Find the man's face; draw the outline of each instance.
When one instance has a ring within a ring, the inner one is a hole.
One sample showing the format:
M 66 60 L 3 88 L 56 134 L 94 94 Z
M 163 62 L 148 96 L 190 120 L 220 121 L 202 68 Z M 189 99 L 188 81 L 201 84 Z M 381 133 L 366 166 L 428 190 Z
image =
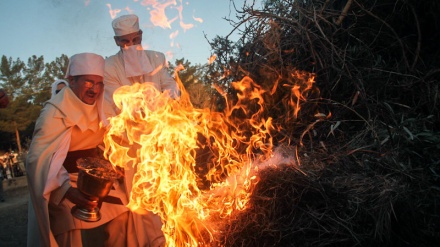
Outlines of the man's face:
M 70 86 L 72 90 L 79 99 L 83 102 L 90 105 L 94 104 L 97 99 L 102 92 L 104 87 L 103 81 L 103 77 L 96 75 L 83 75 L 77 76 L 72 78 L 70 82 Z
M 117 45 L 122 48 L 129 46 L 141 44 L 142 40 L 142 30 L 140 30 L 140 31 L 121 36 L 115 36 L 114 38 Z

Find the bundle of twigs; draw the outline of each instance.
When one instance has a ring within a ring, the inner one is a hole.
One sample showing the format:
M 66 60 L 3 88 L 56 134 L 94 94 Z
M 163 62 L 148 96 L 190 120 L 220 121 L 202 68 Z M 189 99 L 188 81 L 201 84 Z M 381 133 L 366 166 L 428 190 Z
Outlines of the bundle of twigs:
M 298 165 L 284 164 L 261 171 L 259 184 L 253 194 L 248 210 L 235 214 L 224 226 L 217 245 L 224 246 L 436 246 L 440 241 L 440 186 L 440 95 L 438 89 L 440 74 L 440 51 L 437 47 L 440 30 L 437 14 L 440 10 L 440 4 L 436 1 L 389 0 L 383 1 L 315 1 L 267 1 L 267 5 L 259 10 L 246 6 L 240 11 L 242 19 L 234 25 L 243 27 L 237 56 L 224 62 L 238 79 L 246 73 L 270 93 L 275 80 L 280 88 L 267 96 L 267 116 L 273 116 L 281 131 L 276 135 L 280 145 L 297 145 Z M 292 93 L 280 85 L 295 85 L 295 79 L 291 76 L 299 70 L 312 72 L 316 77 L 316 93 L 307 94 L 299 116 L 286 121 L 284 113 L 290 109 L 281 102 Z M 316 118 L 317 114 L 326 117 Z

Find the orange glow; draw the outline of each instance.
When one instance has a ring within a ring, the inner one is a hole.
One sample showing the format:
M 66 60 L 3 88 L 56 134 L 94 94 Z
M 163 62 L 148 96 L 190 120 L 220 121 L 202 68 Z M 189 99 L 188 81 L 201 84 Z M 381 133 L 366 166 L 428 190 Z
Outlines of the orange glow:
M 112 19 L 116 18 L 117 14 L 122 11 L 119 9 L 117 9 L 113 10 L 111 4 L 106 4 L 109 9 L 109 13 Z
M 168 52 L 165 52 L 166 57 L 168 61 L 172 60 L 174 56 L 173 54 L 175 54 L 171 51 L 166 51 Z
M 170 39 L 175 39 L 178 35 L 179 31 L 177 30 L 173 32 L 170 34 Z
M 129 7 L 128 6 L 124 9 L 130 14 L 133 14 L 134 12 L 134 10 L 133 10 Z
M 121 87 L 116 91 L 114 97 L 116 105 L 121 109 L 121 113 L 110 120 L 111 126 L 105 137 L 105 154 L 113 165 L 129 168 L 137 165 L 137 171 L 133 178 L 133 186 L 128 207 L 133 211 L 140 213 L 149 210 L 159 215 L 164 225 L 162 229 L 166 237 L 168 246 L 204 246 L 213 241 L 217 229 L 213 219 L 220 219 L 229 215 L 236 210 L 245 210 L 253 188 L 258 181 L 256 162 L 267 160 L 272 154 L 273 143 L 270 132 L 273 131 L 272 119 L 264 119 L 262 115 L 264 103 L 262 95 L 265 91 L 252 81 L 248 76 L 241 81 L 231 84 L 238 92 L 238 102 L 232 106 L 227 105 L 225 112 L 214 112 L 208 109 L 197 109 L 192 106 L 188 94 L 178 79 L 182 92 L 179 100 L 171 99 L 166 92 L 161 93 L 147 83 Z
M 169 6 L 173 6 L 177 4 L 175 0 L 171 0 L 160 2 L 153 0 L 145 0 L 141 2 L 141 5 L 144 6 L 152 7 L 152 9 L 150 12 L 150 20 L 154 26 L 157 26 L 170 29 L 171 27 L 171 21 L 169 21 L 167 15 L 166 17 L 165 11 Z
M 193 28 L 194 25 L 192 24 L 188 24 L 183 22 L 183 13 L 182 15 L 183 10 L 183 6 L 181 5 L 175 8 L 178 10 L 180 22 L 179 23 L 181 27 L 184 31 L 185 32 L 190 29 Z
M 218 55 L 214 54 L 209 58 L 208 63 L 208 64 L 212 64 L 215 60 L 217 57 L 217 56 Z
M 175 41 L 179 33 L 177 29 L 172 27 L 173 23 L 178 22 L 179 27 L 183 30 L 184 34 L 188 30 L 194 28 L 194 24 L 185 22 L 183 13 L 184 9 L 184 4 L 189 6 L 188 2 L 183 3 L 182 0 L 143 0 L 141 1 L 137 0 L 132 1 L 144 7 L 149 14 L 149 19 L 150 23 L 146 24 L 144 23 L 140 23 L 142 28 L 149 27 L 147 28 L 158 27 L 165 29 L 172 29 L 172 32 L 168 36 L 170 40 L 170 47 L 181 49 L 180 44 Z M 137 14 L 140 18 L 142 15 L 142 13 L 135 13 L 134 10 L 127 6 L 121 9 L 113 9 L 111 4 L 107 3 L 106 5 L 109 10 L 109 14 L 112 19 L 114 19 L 124 10 L 131 14 Z M 204 19 L 198 18 L 193 16 L 192 19 L 198 22 L 202 23 Z M 171 54 L 166 58 L 170 59 L 174 56 Z
M 290 75 L 294 83 L 293 85 L 282 85 L 291 88 L 291 96 L 287 103 L 289 106 L 290 111 L 288 111 L 286 115 L 286 119 L 292 120 L 292 121 L 297 119 L 300 108 L 300 103 L 305 101 L 308 94 L 312 92 L 313 87 L 314 83 L 314 75 L 306 72 L 296 71 Z
M 203 19 L 198 17 L 194 17 L 193 15 L 193 19 L 198 22 L 201 23 L 203 23 Z

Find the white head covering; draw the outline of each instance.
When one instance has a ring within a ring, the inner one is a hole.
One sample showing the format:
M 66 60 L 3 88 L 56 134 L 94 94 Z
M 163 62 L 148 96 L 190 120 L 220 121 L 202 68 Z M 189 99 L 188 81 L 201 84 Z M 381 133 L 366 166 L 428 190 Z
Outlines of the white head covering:
M 56 80 L 53 84 L 52 82 L 51 98 L 53 98 L 56 94 L 56 92 L 58 84 L 63 83 L 67 86 L 69 86 L 69 83 L 65 80 L 63 79 L 60 79 Z
M 112 21 L 112 26 L 114 30 L 115 34 L 115 36 L 121 36 L 140 31 L 139 26 L 139 21 L 138 16 L 134 15 L 135 14 L 131 14 L 129 15 L 124 15 L 117 18 Z
M 104 77 L 104 68 L 105 64 L 104 59 L 102 56 L 92 53 L 80 53 L 74 55 L 69 59 L 69 63 L 65 77 L 65 78 L 69 78 L 70 76 L 85 75 L 96 75 Z M 101 120 L 104 126 L 107 126 L 109 123 L 105 117 L 104 110 L 104 89 L 102 91 L 96 102 L 98 109 L 98 113 Z
M 69 59 L 69 63 L 65 77 L 65 78 L 69 78 L 70 76 L 85 75 L 96 75 L 104 77 L 104 59 L 102 56 L 92 53 L 81 53 L 74 55 Z

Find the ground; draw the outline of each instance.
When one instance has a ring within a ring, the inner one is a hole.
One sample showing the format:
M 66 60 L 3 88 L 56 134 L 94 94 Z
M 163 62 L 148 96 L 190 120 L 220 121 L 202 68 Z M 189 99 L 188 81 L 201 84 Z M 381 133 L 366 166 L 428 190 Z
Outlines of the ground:
M 27 219 L 28 191 L 25 176 L 3 181 L 5 202 L 0 202 L 0 247 L 25 247 L 27 242 Z

